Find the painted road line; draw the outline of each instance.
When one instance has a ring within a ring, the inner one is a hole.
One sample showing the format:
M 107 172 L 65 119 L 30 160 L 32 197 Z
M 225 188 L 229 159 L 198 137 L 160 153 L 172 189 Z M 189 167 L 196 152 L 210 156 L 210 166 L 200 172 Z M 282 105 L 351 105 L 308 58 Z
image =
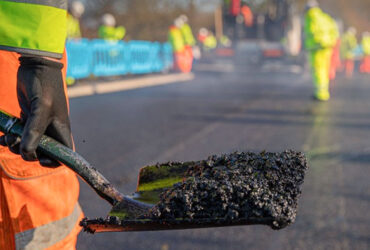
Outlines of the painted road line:
M 156 86 L 189 81 L 194 79 L 194 73 L 179 73 L 177 74 L 172 74 L 155 76 L 143 77 L 133 79 L 114 81 L 107 83 L 90 84 L 68 88 L 68 94 L 69 98 L 73 98 L 85 96 L 89 96 L 99 94 L 103 94 L 136 89 L 141 88 Z

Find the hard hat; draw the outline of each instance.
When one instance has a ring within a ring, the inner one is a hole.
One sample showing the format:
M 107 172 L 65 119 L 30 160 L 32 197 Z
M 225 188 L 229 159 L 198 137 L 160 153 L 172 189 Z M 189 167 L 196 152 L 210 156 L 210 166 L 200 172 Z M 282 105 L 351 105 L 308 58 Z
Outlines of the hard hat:
M 318 0 L 308 0 L 306 4 L 306 5 L 305 9 L 308 10 L 315 7 L 318 7 L 319 5 L 317 1 Z
M 105 13 L 102 17 L 102 24 L 108 26 L 114 27 L 116 25 L 116 21 L 113 15 L 108 13 L 106 15 Z
M 349 27 L 347 31 L 347 32 L 352 34 L 356 34 L 357 32 L 356 28 L 352 27 Z
M 188 17 L 185 15 L 183 14 L 178 17 L 185 23 L 189 22 L 188 21 Z
M 70 12 L 73 16 L 77 18 L 81 17 L 85 10 L 85 8 L 83 4 L 81 3 L 83 2 L 78 1 L 74 1 L 73 3 L 72 1 L 70 8 Z
M 184 23 L 182 19 L 180 18 L 176 18 L 174 21 L 174 25 L 179 28 L 181 28 L 182 27 Z

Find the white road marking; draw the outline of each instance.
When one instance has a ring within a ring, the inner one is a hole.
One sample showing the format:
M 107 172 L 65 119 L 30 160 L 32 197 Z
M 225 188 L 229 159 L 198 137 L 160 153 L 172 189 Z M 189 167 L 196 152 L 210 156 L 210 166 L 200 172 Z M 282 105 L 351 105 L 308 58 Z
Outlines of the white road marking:
M 102 94 L 123 91 L 154 86 L 164 85 L 173 83 L 184 82 L 189 81 L 194 79 L 194 73 L 179 73 L 177 74 L 171 74 L 165 75 L 144 77 L 126 80 L 122 80 L 114 81 L 107 83 L 90 84 L 68 88 L 68 94 L 69 98 L 73 98 L 85 96 L 89 96 L 97 94 Z

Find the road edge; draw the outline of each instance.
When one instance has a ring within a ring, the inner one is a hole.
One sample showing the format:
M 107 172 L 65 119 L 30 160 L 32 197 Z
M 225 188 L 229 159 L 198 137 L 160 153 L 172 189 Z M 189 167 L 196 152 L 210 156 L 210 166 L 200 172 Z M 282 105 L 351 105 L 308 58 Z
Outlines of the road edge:
M 182 82 L 186 82 L 194 79 L 195 75 L 192 73 L 175 73 L 173 74 L 162 75 L 154 76 L 149 76 L 141 77 L 133 79 L 121 80 L 109 82 L 105 82 L 94 84 L 90 84 L 79 86 L 72 87 L 67 89 L 69 98 L 74 98 L 102 94 L 118 92 L 136 89 L 170 84 Z

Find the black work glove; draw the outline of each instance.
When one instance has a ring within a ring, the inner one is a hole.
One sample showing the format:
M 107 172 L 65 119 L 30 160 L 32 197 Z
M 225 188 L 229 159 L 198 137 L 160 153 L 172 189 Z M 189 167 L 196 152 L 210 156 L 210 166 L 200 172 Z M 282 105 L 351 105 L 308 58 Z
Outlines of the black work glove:
M 25 161 L 34 161 L 39 160 L 42 166 L 59 166 L 59 163 L 36 152 L 41 136 L 45 134 L 55 139 L 69 148 L 73 147 L 67 103 L 63 85 L 62 70 L 64 64 L 39 57 L 20 57 L 20 66 L 18 70 L 17 91 L 18 99 L 21 109 L 21 120 L 24 125 L 24 129 L 22 138 L 12 135 L 7 135 L 0 137 L 0 144 L 4 146 L 8 146 L 12 152 L 20 154 Z

